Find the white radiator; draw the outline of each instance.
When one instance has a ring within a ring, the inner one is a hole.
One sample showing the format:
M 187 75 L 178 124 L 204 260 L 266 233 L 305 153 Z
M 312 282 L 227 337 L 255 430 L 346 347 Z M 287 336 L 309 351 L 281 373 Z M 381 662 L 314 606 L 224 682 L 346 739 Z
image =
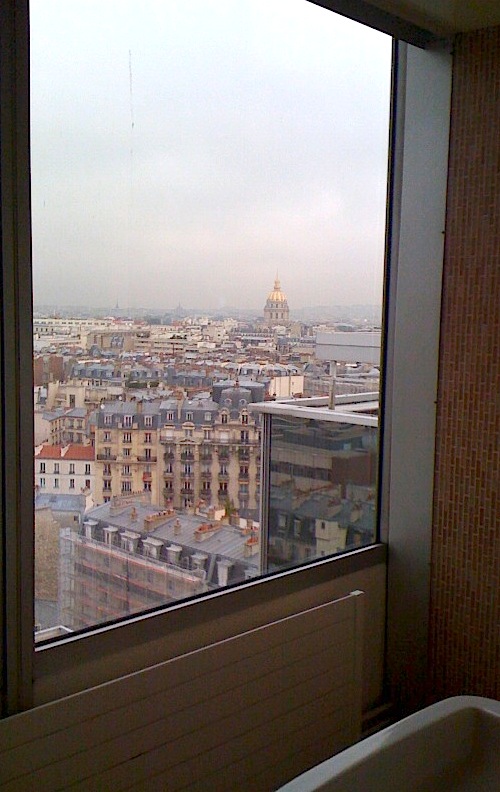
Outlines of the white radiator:
M 219 792 L 239 790 L 262 792 L 273 789 L 358 739 L 361 725 L 362 651 L 362 592 L 355 592 L 345 597 L 274 622 L 116 680 L 0 721 L 0 787 L 3 792 L 51 792 L 68 789 L 89 792 L 128 790 L 198 790 Z

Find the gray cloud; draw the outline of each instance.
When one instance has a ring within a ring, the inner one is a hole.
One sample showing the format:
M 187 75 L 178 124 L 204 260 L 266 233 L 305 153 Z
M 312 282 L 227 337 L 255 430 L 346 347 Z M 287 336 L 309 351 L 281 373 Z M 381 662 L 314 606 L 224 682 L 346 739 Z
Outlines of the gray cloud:
M 114 304 L 159 307 L 181 304 L 200 308 L 226 304 L 260 307 L 278 268 L 292 307 L 322 303 L 379 302 L 381 298 L 391 40 L 301 0 L 206 0 L 119 2 L 115 0 L 32 0 L 32 147 L 34 279 L 36 302 Z

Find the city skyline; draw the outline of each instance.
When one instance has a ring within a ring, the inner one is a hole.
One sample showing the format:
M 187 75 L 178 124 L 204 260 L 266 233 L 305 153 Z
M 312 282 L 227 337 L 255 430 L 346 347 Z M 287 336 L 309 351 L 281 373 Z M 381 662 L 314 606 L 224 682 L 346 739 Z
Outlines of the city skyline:
M 117 303 L 125 308 L 186 305 L 193 309 L 237 307 L 253 310 L 261 306 L 278 270 L 292 310 L 311 305 L 378 304 L 382 295 L 391 39 L 302 0 L 284 3 L 244 2 L 134 3 L 34 0 L 31 9 L 32 61 L 32 138 L 34 298 L 37 304 L 85 304 L 99 308 Z

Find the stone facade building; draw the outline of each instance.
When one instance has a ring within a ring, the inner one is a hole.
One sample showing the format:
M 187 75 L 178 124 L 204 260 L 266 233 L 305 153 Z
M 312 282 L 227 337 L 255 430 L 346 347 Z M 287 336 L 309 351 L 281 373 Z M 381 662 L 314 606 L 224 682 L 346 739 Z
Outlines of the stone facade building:
M 222 506 L 238 511 L 243 516 L 257 516 L 260 494 L 260 422 L 252 414 L 248 407 L 261 393 L 260 389 L 242 387 L 237 383 L 217 391 L 218 403 L 206 394 L 190 400 L 181 395 L 157 403 L 123 402 L 103 405 L 98 414 L 95 436 L 96 468 L 95 503 L 106 503 L 113 497 L 146 491 L 150 493 L 151 503 L 159 507 L 171 507 L 175 509 L 192 509 L 199 505 Z

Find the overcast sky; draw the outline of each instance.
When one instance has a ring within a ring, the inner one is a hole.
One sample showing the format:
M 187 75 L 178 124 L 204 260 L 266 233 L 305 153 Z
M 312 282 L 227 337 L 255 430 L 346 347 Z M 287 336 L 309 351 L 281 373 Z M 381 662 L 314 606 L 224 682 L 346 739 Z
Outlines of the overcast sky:
M 31 0 L 32 80 L 32 188 L 35 303 L 133 307 L 262 307 L 277 271 L 291 307 L 381 302 L 390 78 L 390 38 L 301 0 Z

